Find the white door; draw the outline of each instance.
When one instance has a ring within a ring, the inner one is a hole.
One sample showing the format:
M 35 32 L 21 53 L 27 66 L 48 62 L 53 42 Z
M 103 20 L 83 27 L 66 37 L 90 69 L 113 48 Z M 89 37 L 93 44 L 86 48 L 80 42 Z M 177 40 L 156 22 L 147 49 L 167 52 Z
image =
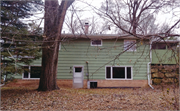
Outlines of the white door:
M 84 76 L 83 78 L 84 74 L 84 67 L 82 66 L 74 66 L 73 69 L 73 87 L 76 88 L 82 88 L 83 86 L 83 82 Z

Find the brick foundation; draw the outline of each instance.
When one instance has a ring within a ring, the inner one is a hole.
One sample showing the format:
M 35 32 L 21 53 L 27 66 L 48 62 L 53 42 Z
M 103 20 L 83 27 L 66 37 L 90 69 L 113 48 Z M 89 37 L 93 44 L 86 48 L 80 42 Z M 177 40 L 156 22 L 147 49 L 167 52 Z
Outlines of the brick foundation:
M 94 80 L 92 81 L 97 81 L 98 87 L 144 87 L 148 85 L 148 81 L 146 80 Z
M 97 81 L 97 85 L 99 85 L 96 87 L 144 87 L 148 85 L 148 80 L 89 80 L 92 81 Z M 59 79 L 58 78 L 57 83 L 60 88 L 63 87 L 73 88 L 73 80 L 65 80 Z M 18 79 L 19 83 L 26 84 L 34 84 L 34 82 L 37 86 L 38 88 L 39 80 L 24 80 Z M 87 88 L 87 81 L 85 78 L 83 88 Z
M 97 85 L 99 85 L 96 87 L 144 87 L 148 85 L 148 80 L 89 80 L 92 81 L 97 81 Z M 71 80 L 58 80 L 58 83 L 64 86 L 68 86 L 72 88 L 73 86 L 73 81 Z M 83 88 L 87 88 L 87 80 L 84 80 L 84 83 Z

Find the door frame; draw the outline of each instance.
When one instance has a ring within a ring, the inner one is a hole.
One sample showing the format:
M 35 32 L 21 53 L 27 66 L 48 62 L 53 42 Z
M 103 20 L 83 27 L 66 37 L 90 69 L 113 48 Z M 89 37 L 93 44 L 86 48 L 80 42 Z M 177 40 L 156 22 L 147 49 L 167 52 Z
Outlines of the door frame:
M 77 87 L 80 88 L 82 88 L 84 85 L 84 66 L 82 65 L 73 65 L 73 87 L 77 88 L 75 86 L 75 84 L 81 84 L 79 83 L 74 83 L 74 80 L 75 76 L 74 78 L 75 72 L 75 68 L 77 67 L 78 69 L 78 67 L 82 68 L 82 73 L 81 71 L 82 75 L 81 80 L 82 80 L 81 87 Z

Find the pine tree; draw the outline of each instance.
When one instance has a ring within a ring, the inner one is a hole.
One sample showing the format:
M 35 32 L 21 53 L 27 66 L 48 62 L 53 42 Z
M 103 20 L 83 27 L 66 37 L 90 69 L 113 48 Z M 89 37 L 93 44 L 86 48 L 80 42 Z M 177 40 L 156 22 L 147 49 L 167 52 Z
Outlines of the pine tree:
M 4 74 L 5 75 L 10 75 L 18 73 L 22 73 L 22 64 L 29 64 L 34 60 L 39 59 L 41 56 L 40 50 L 40 45 L 41 45 L 38 41 L 42 39 L 41 35 L 37 35 L 37 33 L 31 34 L 28 30 L 28 25 L 22 22 L 21 19 L 28 18 L 32 16 L 31 11 L 35 12 L 36 11 L 40 10 L 39 5 L 43 4 L 42 3 L 41 1 L 35 1 L 21 0 L 15 1 L 1 1 L 1 51 L 1 80 Z

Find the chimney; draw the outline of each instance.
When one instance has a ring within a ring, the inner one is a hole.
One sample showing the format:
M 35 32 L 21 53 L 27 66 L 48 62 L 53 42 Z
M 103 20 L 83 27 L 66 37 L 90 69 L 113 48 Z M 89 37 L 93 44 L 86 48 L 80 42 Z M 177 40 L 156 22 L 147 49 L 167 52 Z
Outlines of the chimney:
M 88 34 L 89 23 L 85 23 L 84 27 L 85 29 L 84 30 L 85 34 Z

